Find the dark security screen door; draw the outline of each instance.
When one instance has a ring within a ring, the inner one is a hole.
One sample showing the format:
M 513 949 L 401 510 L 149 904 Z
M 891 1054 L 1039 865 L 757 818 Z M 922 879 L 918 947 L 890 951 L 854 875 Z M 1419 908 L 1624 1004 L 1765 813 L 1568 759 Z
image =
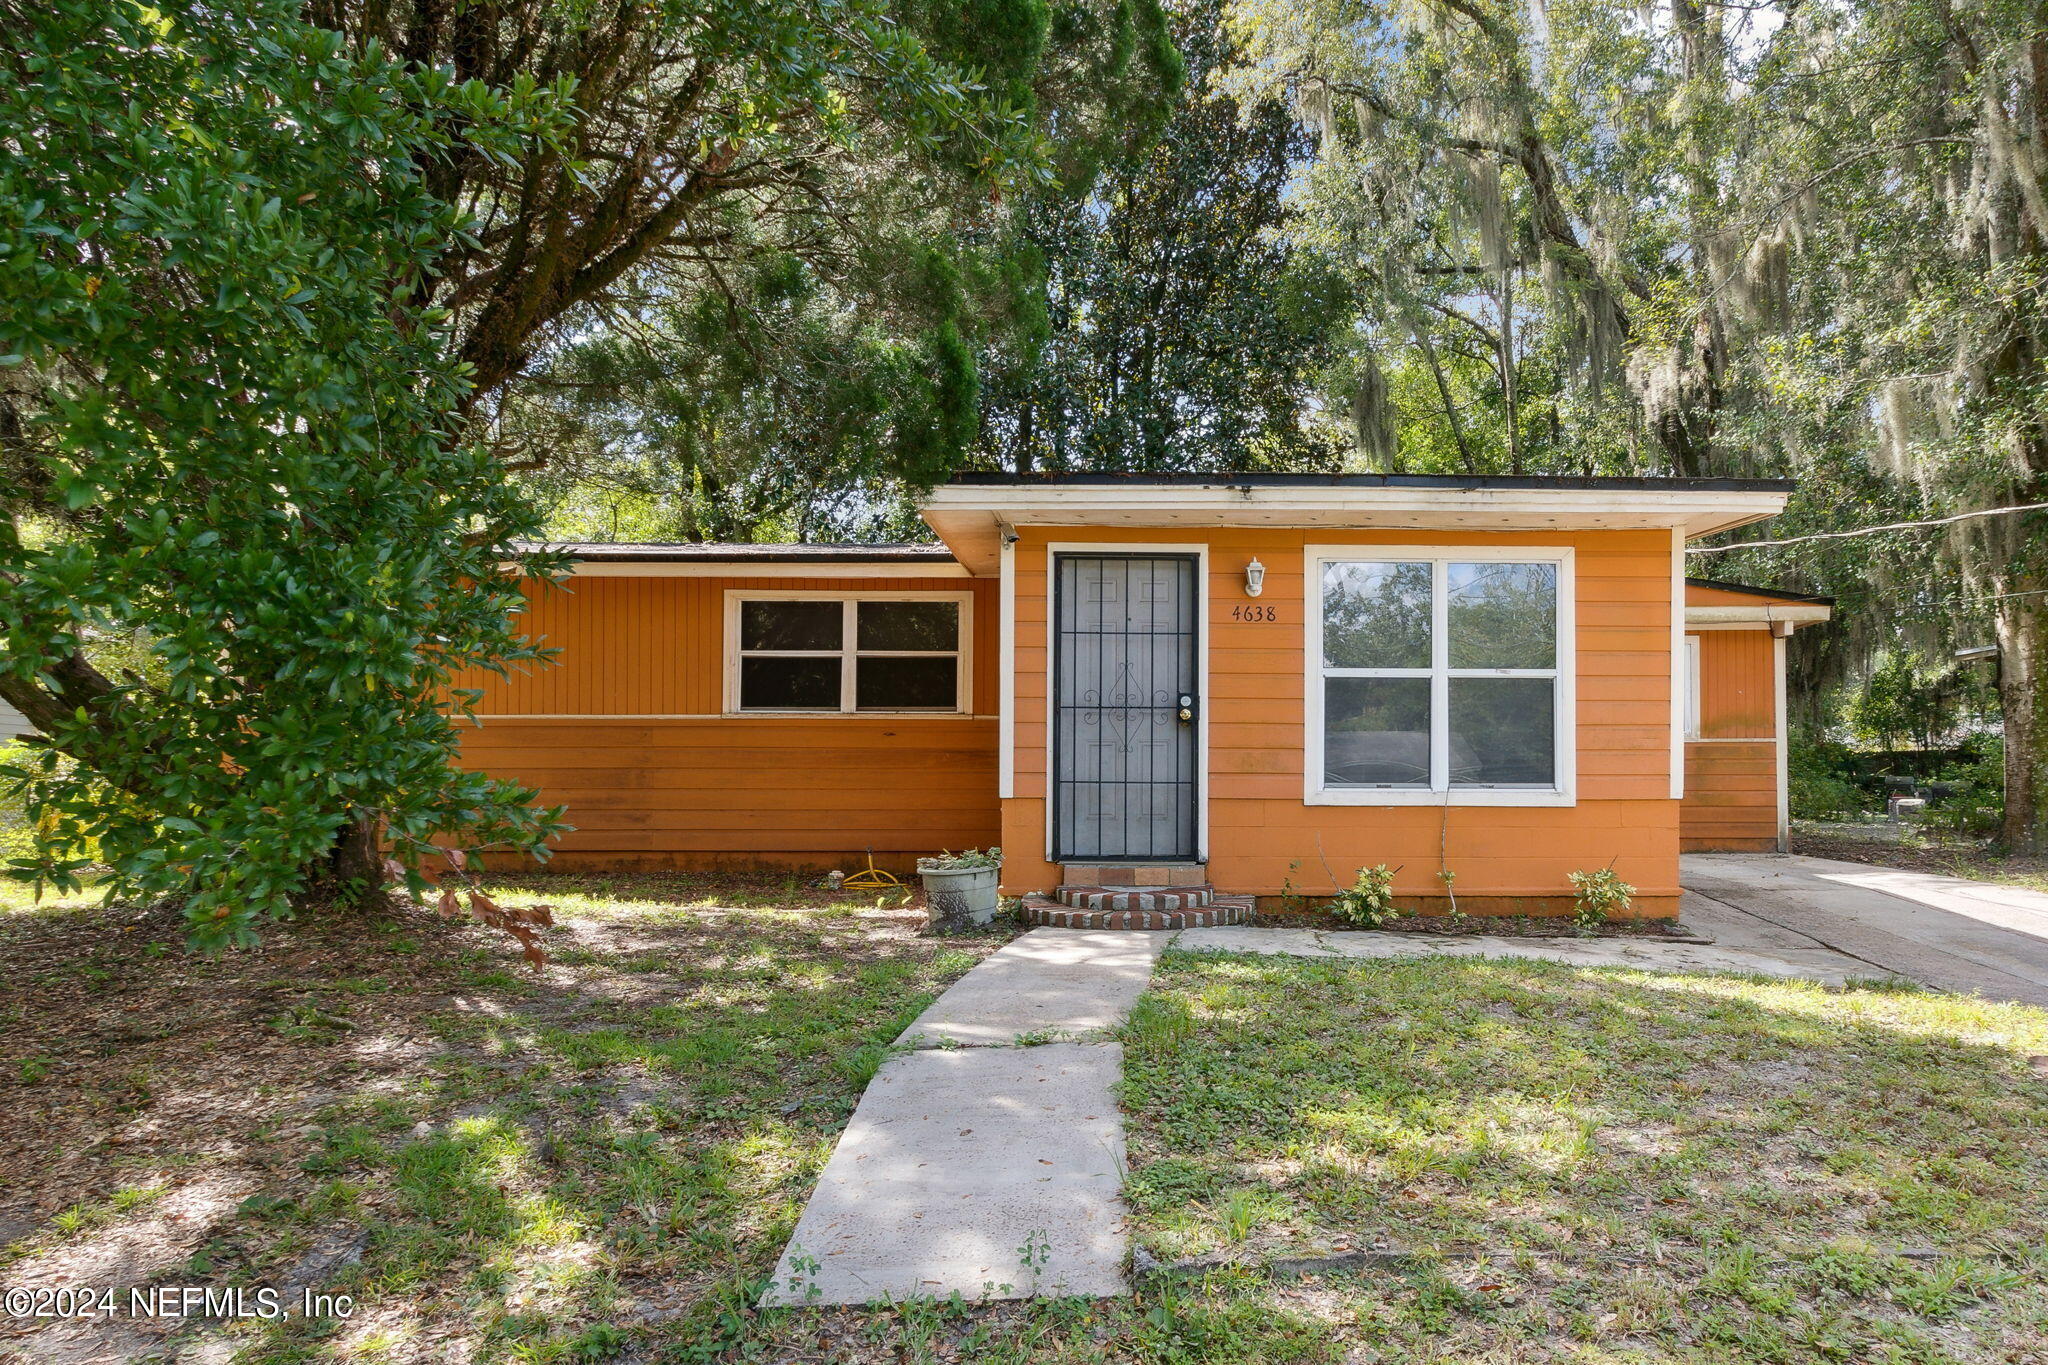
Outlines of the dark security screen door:
M 1184 696 L 1191 714 L 1198 706 L 1196 560 L 1185 556 L 1060 555 L 1056 565 L 1054 679 L 1054 840 L 1057 860 L 1192 860 L 1197 856 L 1195 805 L 1199 774 L 1196 723 L 1179 717 Z

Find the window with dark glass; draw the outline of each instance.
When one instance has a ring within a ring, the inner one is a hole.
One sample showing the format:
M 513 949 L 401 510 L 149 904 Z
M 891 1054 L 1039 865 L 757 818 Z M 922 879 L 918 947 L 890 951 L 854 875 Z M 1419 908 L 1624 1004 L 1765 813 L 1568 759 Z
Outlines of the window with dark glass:
M 960 708 L 961 666 L 961 603 L 957 600 L 846 597 L 809 599 L 745 599 L 738 606 L 737 702 L 740 710 L 869 711 L 953 711 Z

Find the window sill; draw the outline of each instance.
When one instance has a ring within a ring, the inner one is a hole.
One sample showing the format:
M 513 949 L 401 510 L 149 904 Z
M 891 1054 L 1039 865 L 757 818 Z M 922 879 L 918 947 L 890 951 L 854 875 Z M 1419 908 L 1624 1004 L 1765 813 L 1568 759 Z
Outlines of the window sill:
M 1303 803 L 1309 806 L 1432 807 L 1571 807 L 1576 805 L 1576 795 L 1570 791 L 1545 790 L 1479 789 L 1450 792 L 1447 801 L 1445 792 L 1414 789 L 1325 789 L 1307 792 Z

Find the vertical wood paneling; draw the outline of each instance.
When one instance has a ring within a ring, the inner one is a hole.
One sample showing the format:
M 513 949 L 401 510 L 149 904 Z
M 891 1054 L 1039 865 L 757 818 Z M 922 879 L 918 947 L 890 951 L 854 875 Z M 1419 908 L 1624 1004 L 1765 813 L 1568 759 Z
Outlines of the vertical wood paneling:
M 1722 629 L 1695 632 L 1700 642 L 1701 699 L 1700 714 L 1701 738 L 1769 738 L 1775 735 L 1773 649 L 1768 629 Z

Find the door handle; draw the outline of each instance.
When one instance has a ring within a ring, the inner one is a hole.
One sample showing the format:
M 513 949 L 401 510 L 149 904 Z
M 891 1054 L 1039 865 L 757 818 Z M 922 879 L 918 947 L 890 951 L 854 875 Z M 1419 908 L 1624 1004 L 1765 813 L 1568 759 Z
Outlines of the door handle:
M 1190 723 L 1194 718 L 1194 709 L 1195 699 L 1192 694 L 1182 693 L 1177 699 L 1178 713 L 1178 720 L 1182 723 Z

